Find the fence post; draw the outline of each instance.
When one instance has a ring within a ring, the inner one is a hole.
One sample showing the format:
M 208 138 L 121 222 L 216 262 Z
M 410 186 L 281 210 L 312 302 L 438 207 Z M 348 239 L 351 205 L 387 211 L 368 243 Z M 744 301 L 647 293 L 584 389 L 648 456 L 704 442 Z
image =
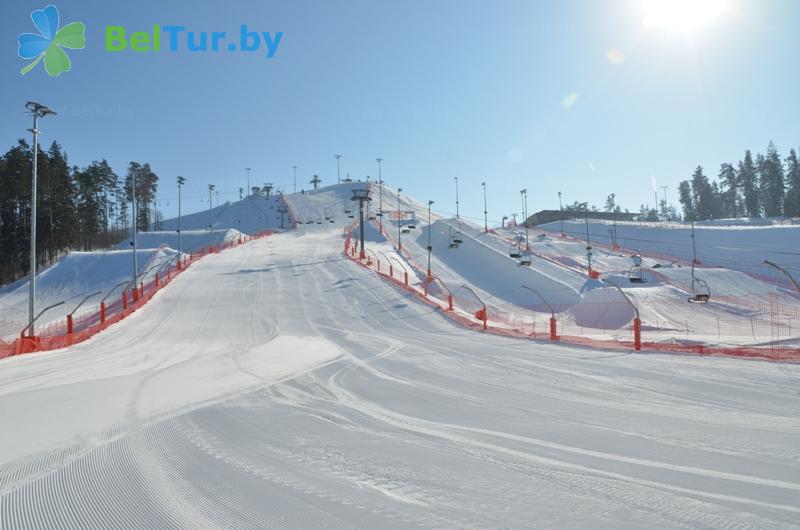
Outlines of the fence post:
M 638 317 L 634 319 L 634 347 L 635 351 L 641 351 L 641 323 Z
M 393 278 L 393 267 L 391 263 L 389 263 L 389 276 Z
M 73 333 L 73 319 L 72 314 L 68 314 L 67 317 L 67 334 L 70 335 Z
M 452 311 L 453 309 L 453 299 L 452 294 L 448 294 L 448 310 Z
M 405 287 L 408 287 L 408 271 L 404 272 L 404 283 Z
M 158 287 L 159 287 L 159 274 L 160 273 L 156 272 L 155 277 L 155 286 Z
M 423 285 L 424 285 L 424 296 L 427 297 L 428 295 L 428 281 L 426 280 Z
M 122 294 L 122 300 L 123 310 L 127 309 L 127 291 L 123 291 Z
M 136 286 L 135 285 L 132 287 L 131 296 L 131 301 L 134 302 L 138 300 L 138 290 Z
M 144 296 L 144 284 L 142 280 L 140 283 L 140 298 Z
M 558 340 L 557 331 L 557 322 L 555 318 L 556 317 L 551 317 L 550 322 L 549 320 L 550 328 L 550 340 L 554 340 L 552 341 Z
M 100 309 L 100 322 L 104 324 L 106 317 L 106 309 L 105 302 L 101 300 Z

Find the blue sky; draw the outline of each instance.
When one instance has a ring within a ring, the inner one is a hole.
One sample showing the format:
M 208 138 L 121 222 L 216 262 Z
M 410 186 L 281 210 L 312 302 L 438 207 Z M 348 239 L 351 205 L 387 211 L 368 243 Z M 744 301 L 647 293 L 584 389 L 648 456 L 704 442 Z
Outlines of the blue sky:
M 0 100 L 0 147 L 4 151 L 27 133 L 31 121 L 22 110 L 27 99 L 44 102 L 60 113 L 42 124 L 42 142 L 60 141 L 74 165 L 105 157 L 121 175 L 130 160 L 149 161 L 162 180 L 159 194 L 167 214 L 174 210 L 175 176 L 187 176 L 188 209 L 198 208 L 208 182 L 216 184 L 223 200 L 235 198 L 249 165 L 254 183 L 274 182 L 291 192 L 292 165 L 298 165 L 298 190 L 316 173 L 329 184 L 336 179 L 335 153 L 342 153 L 342 172 L 360 178 L 377 175 L 376 157 L 383 157 L 383 179 L 420 200 L 434 199 L 440 212 L 455 211 L 453 177 L 459 176 L 462 214 L 482 218 L 481 181 L 488 182 L 490 220 L 520 210 L 519 189 L 529 189 L 529 211 L 557 207 L 557 191 L 562 191 L 566 202 L 579 200 L 602 206 L 608 193 L 616 193 L 619 204 L 632 210 L 653 201 L 652 181 L 667 186 L 668 200 L 677 203 L 675 186 L 699 164 L 715 176 L 721 162 L 736 162 L 747 148 L 762 151 L 771 139 L 785 156 L 790 147 L 800 148 L 800 70 L 798 66 L 800 3 L 789 0 L 722 0 L 728 7 L 717 19 L 690 33 L 644 26 L 642 0 L 486 1 L 310 1 L 123 2 L 59 0 L 62 24 L 77 20 L 87 24 L 87 49 L 69 51 L 74 69 L 51 79 L 40 66 L 23 77 L 18 72 L 28 63 L 17 56 L 16 35 L 33 31 L 29 13 L 48 2 L 5 2 L 0 26 L 6 43 L 0 56 L 3 85 Z M 153 24 L 187 26 L 189 30 L 238 32 L 241 23 L 256 31 L 285 32 L 274 59 L 259 53 L 192 53 L 186 50 L 136 53 L 104 51 L 104 27 L 121 24 L 131 31 L 149 31 Z

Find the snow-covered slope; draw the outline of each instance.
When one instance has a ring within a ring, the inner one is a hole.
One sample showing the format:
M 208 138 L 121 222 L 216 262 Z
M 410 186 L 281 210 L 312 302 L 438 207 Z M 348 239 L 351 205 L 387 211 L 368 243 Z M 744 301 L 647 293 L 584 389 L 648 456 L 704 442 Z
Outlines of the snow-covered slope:
M 46 312 L 37 322 L 37 326 L 44 326 L 56 320 L 63 319 L 66 314 L 72 312 L 85 296 L 98 292 L 103 294 L 92 297 L 81 307 L 81 311 L 96 311 L 100 302 L 113 288 L 118 296 L 124 286 L 118 285 L 131 280 L 133 268 L 132 250 L 110 250 L 112 251 L 71 252 L 37 276 L 36 287 L 37 312 L 48 306 L 63 301 L 67 303 Z M 29 284 L 27 280 L 22 280 L 0 291 L 0 338 L 16 337 L 28 322 L 28 302 Z M 166 247 L 137 250 L 137 263 L 140 279 L 146 282 L 163 266 L 167 265 L 178 253 Z
M 800 376 L 796 366 L 715 358 L 597 353 L 587 349 L 500 337 L 459 328 L 413 296 L 343 258 L 339 220 L 265 238 L 200 260 L 129 318 L 84 343 L 60 351 L 9 358 L 0 363 L 0 408 L 6 428 L 0 440 L 0 525 L 4 528 L 213 528 L 222 527 L 317 528 L 525 528 L 533 526 L 581 528 L 674 528 L 794 527 L 799 515 L 800 470 L 798 449 L 800 397 L 792 390 Z M 307 217 L 326 196 L 338 200 L 339 192 L 324 190 L 292 200 Z

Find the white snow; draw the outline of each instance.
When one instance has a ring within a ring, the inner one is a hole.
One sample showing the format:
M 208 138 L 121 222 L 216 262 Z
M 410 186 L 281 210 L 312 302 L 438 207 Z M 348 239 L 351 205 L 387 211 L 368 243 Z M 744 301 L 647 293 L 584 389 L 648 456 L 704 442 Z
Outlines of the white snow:
M 605 528 L 796 528 L 800 490 L 800 370 L 796 364 L 620 351 L 612 352 L 498 336 L 464 329 L 410 293 L 343 257 L 343 228 L 353 221 L 343 212 L 354 183 L 288 196 L 299 216 L 314 222 L 201 259 L 134 314 L 87 341 L 63 350 L 13 357 L 0 361 L 0 416 L 5 427 L 0 443 L 0 528 L 211 528 L 222 527 L 317 528 L 528 528 L 532 527 Z M 466 243 L 456 250 L 438 249 L 455 220 L 433 218 L 434 270 L 450 285 L 469 285 L 499 308 L 544 311 L 539 303 L 518 297 L 516 282 L 560 291 L 574 321 L 587 325 L 616 326 L 631 315 L 623 309 L 606 314 L 592 312 L 620 295 L 581 273 L 579 243 L 554 240 L 534 243 L 551 254 L 537 256 L 532 270 L 520 269 L 507 255 L 503 235 L 482 234 L 479 228 L 462 226 Z M 659 311 L 695 318 L 710 310 L 685 303 L 685 268 L 660 269 L 641 286 L 624 288 L 651 321 Z M 423 223 L 402 238 L 410 257 L 402 258 L 374 226 L 367 228 L 367 248 L 424 268 L 428 227 Z M 732 271 L 708 272 L 716 282 L 788 296 L 778 288 Z M 95 259 L 112 260 L 91 278 L 127 274 L 124 251 L 113 251 Z M 622 280 L 626 257 L 609 253 L 600 260 L 608 277 Z M 72 293 L 79 283 L 62 263 L 59 282 Z M 408 199 L 420 222 L 428 215 Z M 567 256 L 578 265 L 563 264 L 553 256 Z M 335 221 L 316 224 L 326 211 Z

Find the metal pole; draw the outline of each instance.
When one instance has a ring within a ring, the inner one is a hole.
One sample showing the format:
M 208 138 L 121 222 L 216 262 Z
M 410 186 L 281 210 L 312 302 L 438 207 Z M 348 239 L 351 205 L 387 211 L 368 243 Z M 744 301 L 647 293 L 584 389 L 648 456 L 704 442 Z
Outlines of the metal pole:
M 292 166 L 293 170 L 293 178 L 294 176 L 293 185 L 294 193 L 296 193 L 296 174 L 297 166 Z M 249 195 L 249 191 L 248 189 L 248 193 Z
M 401 236 L 401 230 L 400 199 L 400 193 L 402 192 L 402 188 L 398 188 L 397 199 L 398 224 L 398 251 L 402 251 Z
M 375 158 L 378 164 L 379 174 L 378 178 L 379 194 L 379 210 L 378 214 L 379 218 L 379 225 L 380 233 L 383 234 L 382 221 L 383 214 L 382 207 L 382 189 L 383 183 L 382 179 L 381 166 L 382 158 Z
M 248 195 L 250 192 L 250 176 L 251 168 L 247 167 L 249 168 L 245 168 L 247 172 L 247 183 Z
M 242 219 L 243 197 L 243 192 L 242 188 L 239 188 L 239 195 L 240 203 L 239 214 L 238 225 L 238 229 L 240 233 L 239 237 L 241 238 L 241 232 L 242 234 L 241 225 Z
M 210 242 L 209 253 L 213 252 L 214 245 L 213 226 L 213 215 L 212 211 L 213 209 L 212 200 L 213 192 L 215 187 L 212 183 L 208 185 L 209 195 L 209 222 L 210 238 Z
M 360 198 L 359 203 L 360 225 L 360 259 L 364 259 L 366 257 L 364 244 L 365 244 L 364 214 L 364 200 Z
M 588 203 L 584 203 L 585 216 L 586 236 L 587 248 L 586 246 L 587 254 L 588 268 L 590 275 L 592 270 L 591 263 L 591 248 L 589 236 L 588 209 Z
M 528 217 L 527 212 L 527 189 L 520 190 L 522 202 L 523 216 L 523 222 L 525 230 L 526 251 L 530 252 L 529 239 L 529 234 L 527 220 Z
M 37 227 L 36 223 L 37 217 L 37 203 L 38 139 L 39 132 L 38 127 L 39 114 L 34 110 L 33 134 L 33 156 L 32 179 L 31 204 L 31 233 L 30 256 L 29 306 L 29 336 L 34 336 L 35 302 L 36 262 L 36 241 Z
M 454 177 L 456 190 L 456 218 L 460 220 L 459 209 L 459 205 L 458 184 L 458 177 Z
M 340 174 L 340 160 L 342 156 L 341 154 L 336 154 L 335 157 L 337 161 L 337 183 L 341 183 Z
M 427 277 L 429 282 L 432 275 L 431 272 L 431 254 L 432 250 L 431 239 L 431 232 L 432 228 L 431 223 L 431 205 L 435 202 L 429 199 L 428 204 L 428 233 L 427 256 Z
M 133 226 L 132 231 L 133 235 L 132 239 L 133 243 L 133 280 L 132 287 L 135 292 L 138 284 L 137 278 L 138 276 L 137 251 L 138 219 L 137 206 L 138 204 L 136 194 L 137 190 L 136 177 L 136 171 L 131 172 L 132 178 L 132 204 Z
M 484 210 L 485 228 L 485 232 L 489 233 L 488 232 L 488 227 L 487 206 L 486 182 L 482 182 L 483 191 L 484 199 Z
M 563 238 L 565 236 L 563 224 L 564 220 L 562 201 L 562 192 L 559 191 L 558 194 L 559 201 L 560 221 L 561 237 Z
M 800 286 L 794 278 L 788 271 L 774 263 L 764 259 L 764 263 L 782 272 L 790 281 L 794 286 L 799 293 L 800 291 Z

